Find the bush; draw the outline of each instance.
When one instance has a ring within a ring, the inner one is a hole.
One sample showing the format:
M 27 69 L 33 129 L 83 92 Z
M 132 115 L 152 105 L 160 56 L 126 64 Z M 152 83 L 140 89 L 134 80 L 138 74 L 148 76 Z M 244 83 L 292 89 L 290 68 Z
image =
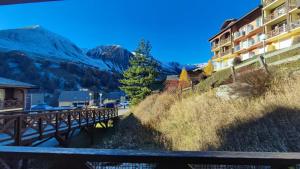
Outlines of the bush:
M 240 57 L 235 57 L 233 61 L 233 65 L 235 66 L 242 63 L 242 61 Z

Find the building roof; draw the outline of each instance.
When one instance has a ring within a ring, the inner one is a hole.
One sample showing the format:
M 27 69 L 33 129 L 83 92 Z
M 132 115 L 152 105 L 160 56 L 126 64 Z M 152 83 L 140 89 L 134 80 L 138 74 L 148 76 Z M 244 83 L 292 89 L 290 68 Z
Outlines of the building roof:
M 0 5 L 6 5 L 15 4 L 30 3 L 40 2 L 53 1 L 60 1 L 58 0 L 0 0 Z
M 121 98 L 122 96 L 126 96 L 126 94 L 122 91 L 117 91 L 115 92 L 110 92 L 105 95 L 105 98 L 112 100 L 117 100 Z
M 213 37 L 209 39 L 209 41 L 213 40 L 213 39 L 221 34 L 231 28 L 231 26 L 232 26 L 236 23 L 237 19 L 229 19 L 227 20 L 222 24 L 221 31 L 213 36 Z
M 19 88 L 25 88 L 30 89 L 37 88 L 37 87 L 31 84 L 18 81 L 5 78 L 0 77 L 0 87 Z
M 213 37 L 208 40 L 210 41 L 214 39 L 214 38 L 221 34 L 228 29 L 240 22 L 246 18 L 250 15 L 251 15 L 259 10 L 263 9 L 262 8 L 262 5 L 259 5 L 259 6 L 252 10 L 248 13 L 239 19 L 238 20 L 236 19 L 229 19 L 224 22 L 221 28 L 221 31 L 217 34 L 213 36 Z
M 58 102 L 68 102 L 85 101 L 89 101 L 90 96 L 89 95 L 89 91 L 62 91 L 60 95 L 58 100 L 60 101 Z
M 245 19 L 249 16 L 255 13 L 256 12 L 261 11 L 262 13 L 261 9 L 262 11 L 262 5 L 259 5 L 259 6 L 249 12 L 238 20 L 237 20 L 235 24 L 237 24 Z
M 179 80 L 179 76 L 177 75 L 168 75 L 166 79 L 166 81 L 177 80 Z

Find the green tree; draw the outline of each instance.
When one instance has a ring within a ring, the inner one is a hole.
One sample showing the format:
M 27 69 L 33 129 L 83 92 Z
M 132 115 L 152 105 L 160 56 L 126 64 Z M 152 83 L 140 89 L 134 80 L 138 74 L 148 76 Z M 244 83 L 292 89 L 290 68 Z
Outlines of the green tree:
M 131 58 L 129 68 L 123 73 L 123 77 L 120 81 L 122 85 L 120 89 L 124 91 L 129 97 L 132 105 L 136 105 L 137 104 L 147 96 L 152 93 L 151 92 L 152 90 L 151 86 L 155 81 L 158 75 L 160 67 L 158 62 L 151 56 L 151 49 L 152 49 L 151 45 L 149 41 L 141 40 L 135 53 L 134 57 Z

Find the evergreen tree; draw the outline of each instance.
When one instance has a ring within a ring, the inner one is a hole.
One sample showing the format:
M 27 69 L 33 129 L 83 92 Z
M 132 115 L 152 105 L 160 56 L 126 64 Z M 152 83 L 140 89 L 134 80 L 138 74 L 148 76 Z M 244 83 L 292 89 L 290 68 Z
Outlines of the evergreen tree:
M 151 45 L 149 41 L 141 40 L 136 51 L 135 52 L 135 56 L 131 58 L 129 67 L 123 74 L 123 79 L 119 81 L 123 85 L 119 88 L 124 91 L 129 97 L 132 105 L 136 105 L 148 95 L 151 94 L 152 88 L 151 90 L 151 86 L 155 81 L 158 75 L 159 69 L 159 64 L 151 55 Z

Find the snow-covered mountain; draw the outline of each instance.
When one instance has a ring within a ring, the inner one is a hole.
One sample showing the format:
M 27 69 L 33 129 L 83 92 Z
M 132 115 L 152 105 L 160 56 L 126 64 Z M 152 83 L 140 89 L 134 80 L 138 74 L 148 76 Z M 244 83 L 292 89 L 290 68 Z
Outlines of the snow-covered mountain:
M 134 56 L 131 52 L 126 49 L 125 49 L 118 45 L 110 45 L 108 46 L 99 46 L 95 48 L 88 51 L 87 52 L 87 56 L 97 60 L 101 60 L 103 62 L 112 70 L 116 71 L 121 72 L 127 69 L 129 65 L 129 62 L 130 58 Z
M 18 29 L 0 30 L 0 51 L 4 52 L 11 51 L 15 50 L 24 52 L 31 57 L 35 59 L 41 59 L 50 60 L 55 62 L 59 62 L 64 61 L 68 62 L 85 64 L 103 70 L 107 70 L 109 69 L 106 64 L 102 61 L 97 59 L 97 60 L 87 56 L 79 47 L 69 40 L 57 34 L 47 30 L 37 24 L 36 26 L 28 27 Z
M 16 29 L 0 30 L 0 76 L 31 83 L 40 87 L 44 91 L 48 93 L 54 99 L 61 90 L 76 90 L 80 88 L 88 88 L 92 90 L 99 90 L 110 91 L 119 90 L 119 81 L 122 72 L 128 68 L 130 58 L 135 55 L 126 49 L 117 45 L 99 46 L 93 49 L 84 49 L 78 46 L 74 43 L 66 38 L 50 31 L 38 25 L 34 26 Z M 179 63 L 172 62 L 162 64 L 161 80 L 165 76 L 171 74 L 179 74 L 181 67 Z

